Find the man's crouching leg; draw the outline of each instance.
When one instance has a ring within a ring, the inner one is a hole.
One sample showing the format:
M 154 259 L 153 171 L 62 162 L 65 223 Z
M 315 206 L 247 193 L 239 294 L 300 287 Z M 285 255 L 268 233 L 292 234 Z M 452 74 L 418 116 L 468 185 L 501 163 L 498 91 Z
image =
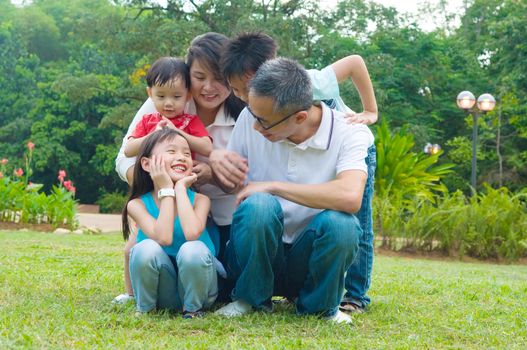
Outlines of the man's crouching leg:
M 294 241 L 287 258 L 287 276 L 289 288 L 291 292 L 298 290 L 297 310 L 298 314 L 318 314 L 331 319 L 339 315 L 338 309 L 344 290 L 344 282 L 345 274 L 358 251 L 358 242 L 361 230 L 358 220 L 355 215 L 331 210 L 325 210 L 317 215 L 299 237 Z
M 274 285 L 274 267 L 282 262 L 283 254 L 282 236 L 283 232 L 283 215 L 281 207 L 275 196 L 265 193 L 255 193 L 243 201 L 234 214 L 231 229 L 231 237 L 226 252 L 229 277 L 236 281 L 232 294 L 233 302 L 218 310 L 217 313 L 227 316 L 237 316 L 248 312 L 253 309 L 270 309 Z

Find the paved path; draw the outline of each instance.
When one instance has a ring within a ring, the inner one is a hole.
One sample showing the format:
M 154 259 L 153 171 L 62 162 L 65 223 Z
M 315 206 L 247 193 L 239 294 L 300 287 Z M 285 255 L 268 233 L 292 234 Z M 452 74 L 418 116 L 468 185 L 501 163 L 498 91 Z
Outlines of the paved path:
M 100 214 L 82 213 L 78 213 L 77 218 L 79 219 L 80 227 L 95 228 L 101 231 L 106 233 L 111 232 L 121 232 L 121 215 L 117 214 Z

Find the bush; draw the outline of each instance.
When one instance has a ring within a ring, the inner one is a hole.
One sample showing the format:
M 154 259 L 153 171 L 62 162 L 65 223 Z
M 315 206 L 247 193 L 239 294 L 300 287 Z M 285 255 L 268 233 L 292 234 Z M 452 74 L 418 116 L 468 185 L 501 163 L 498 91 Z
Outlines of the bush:
M 119 192 L 112 192 L 110 193 L 105 193 L 98 199 L 96 203 L 100 206 L 100 211 L 103 213 L 121 213 L 123 209 L 127 199 L 127 195 L 123 194 Z
M 408 200 L 384 200 L 374 197 L 374 210 L 380 221 L 376 222 L 378 231 L 382 228 L 383 246 L 394 250 L 407 249 L 426 251 L 438 250 L 451 255 L 467 255 L 478 258 L 490 258 L 512 260 L 527 256 L 527 190 L 516 194 L 509 192 L 507 188 L 494 189 L 485 184 L 483 191 L 476 196 L 468 199 L 459 191 L 441 196 L 434 202 L 418 197 Z
M 72 229 L 76 228 L 78 224 L 75 218 L 76 210 L 76 200 L 73 198 L 74 192 L 69 191 L 61 185 L 53 187 L 49 195 L 39 192 L 42 186 L 31 184 L 27 185 L 23 182 L 7 177 L 0 178 L 0 221 L 5 222 L 9 222 L 31 224 L 50 224 L 55 227 L 64 226 Z
M 71 180 L 65 181 L 66 173 L 64 170 L 59 170 L 58 174 L 59 186 L 53 185 L 51 193 L 49 195 L 39 192 L 42 187 L 42 184 L 33 184 L 28 180 L 32 174 L 32 170 L 31 166 L 33 153 L 36 145 L 30 141 L 27 144 L 27 150 L 24 158 L 25 162 L 24 169 L 15 167 L 12 171 L 8 171 L 8 166 L 9 160 L 5 158 L 0 160 L 0 221 L 27 224 L 49 224 L 54 227 L 63 226 L 73 229 L 77 227 L 78 223 L 75 217 L 76 213 L 76 202 L 74 198 L 76 189 Z

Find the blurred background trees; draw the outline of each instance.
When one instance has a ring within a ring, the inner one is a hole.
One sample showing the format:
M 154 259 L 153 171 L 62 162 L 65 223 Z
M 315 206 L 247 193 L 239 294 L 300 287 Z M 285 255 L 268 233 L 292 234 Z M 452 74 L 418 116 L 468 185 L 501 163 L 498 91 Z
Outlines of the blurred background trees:
M 394 133 L 404 127 L 405 133 L 413 135 L 413 152 L 420 153 L 427 142 L 440 143 L 444 151 L 438 162 L 456 164 L 455 170 L 443 177 L 449 191 L 459 190 L 469 194 L 471 119 L 455 106 L 455 98 L 460 91 L 469 89 L 478 95 L 484 92 L 491 92 L 498 100 L 496 109 L 480 118 L 480 140 L 478 152 L 478 183 L 488 182 L 492 187 L 506 186 L 514 192 L 527 185 L 527 47 L 523 30 L 527 25 L 527 3 L 514 0 L 469 0 L 457 27 L 447 12 L 441 19 L 442 25 L 432 32 L 425 32 L 411 19 L 391 8 L 363 0 L 343 0 L 334 8 L 321 8 L 318 1 L 235 0 L 231 1 L 193 1 L 167 0 L 165 6 L 150 0 L 36 0 L 18 8 L 6 0 L 0 1 L 0 157 L 9 159 L 12 165 L 22 164 L 25 143 L 30 140 L 35 143 L 33 182 L 43 183 L 48 189 L 56 180 L 56 168 L 66 168 L 77 186 L 77 198 L 83 203 L 93 203 L 106 194 L 126 191 L 127 186 L 119 180 L 114 170 L 114 159 L 129 122 L 146 97 L 144 90 L 145 65 L 163 55 L 184 56 L 186 47 L 194 36 L 209 31 L 217 31 L 232 36 L 242 31 L 263 30 L 279 42 L 279 55 L 296 58 L 308 67 L 321 68 L 346 55 L 360 53 L 366 60 L 377 96 L 381 119 L 388 121 Z M 350 81 L 340 86 L 344 100 L 354 109 L 360 109 L 359 99 Z M 440 7 L 427 9 L 437 14 Z

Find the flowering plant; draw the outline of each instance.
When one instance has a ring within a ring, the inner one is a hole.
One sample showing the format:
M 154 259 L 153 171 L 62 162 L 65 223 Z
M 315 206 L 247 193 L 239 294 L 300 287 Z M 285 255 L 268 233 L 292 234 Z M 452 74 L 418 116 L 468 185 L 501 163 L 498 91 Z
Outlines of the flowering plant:
M 65 170 L 59 170 L 58 174 L 59 186 L 53 185 L 51 191 L 48 195 L 39 191 L 43 188 L 43 184 L 35 184 L 28 180 L 32 174 L 31 162 L 35 145 L 32 141 L 27 142 L 27 152 L 25 156 L 25 169 L 15 167 L 12 171 L 8 171 L 7 165 L 10 161 L 6 158 L 0 159 L 0 221 L 22 224 L 50 224 L 54 227 L 61 226 L 65 226 L 71 228 L 75 228 L 78 224 L 75 217 L 76 211 L 76 202 L 74 198 L 76 189 L 71 180 L 64 181 L 67 175 Z

